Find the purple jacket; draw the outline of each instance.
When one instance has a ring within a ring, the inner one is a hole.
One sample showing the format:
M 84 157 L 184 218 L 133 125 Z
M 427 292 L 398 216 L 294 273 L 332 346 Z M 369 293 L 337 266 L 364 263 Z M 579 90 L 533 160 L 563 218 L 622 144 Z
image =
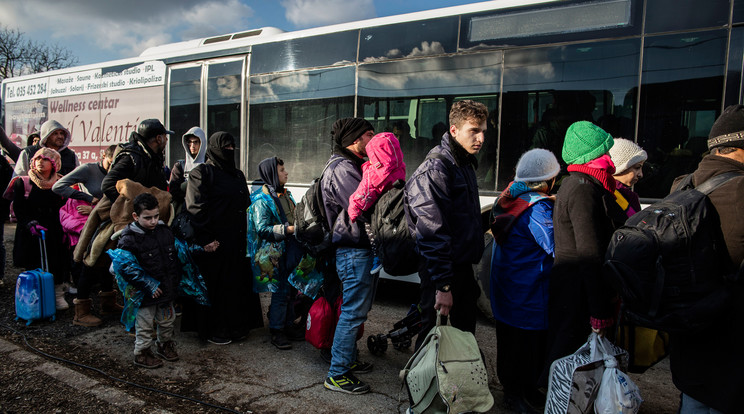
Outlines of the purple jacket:
M 331 156 L 329 166 L 323 175 L 321 182 L 322 197 L 329 226 L 332 231 L 332 242 L 334 246 L 343 247 L 370 248 L 370 242 L 364 228 L 364 224 L 359 221 L 352 223 L 347 212 L 349 207 L 349 198 L 356 190 L 362 179 L 361 162 L 357 163 L 338 152 Z
M 417 249 L 420 256 L 420 276 L 432 280 L 437 288 L 449 283 L 453 276 L 453 264 L 478 263 L 484 251 L 484 239 L 477 182 L 474 167 L 475 159 L 461 148 L 462 155 L 456 157 L 450 141 L 450 136 L 447 132 L 443 137 L 440 145 L 432 149 L 428 154 L 439 153 L 445 156 L 446 160 L 428 157 L 417 169 L 406 184 L 406 204 L 409 229 L 416 238 Z

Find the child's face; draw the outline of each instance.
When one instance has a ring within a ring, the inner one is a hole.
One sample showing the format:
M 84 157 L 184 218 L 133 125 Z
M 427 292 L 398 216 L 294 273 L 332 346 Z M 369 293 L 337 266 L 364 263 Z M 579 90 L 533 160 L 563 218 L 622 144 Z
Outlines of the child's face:
M 36 158 L 34 162 L 34 167 L 36 171 L 47 177 L 51 172 L 53 168 L 52 162 L 45 158 Z
M 629 187 L 633 186 L 636 183 L 643 177 L 643 173 L 642 169 L 644 162 L 640 162 L 633 165 L 627 170 L 621 174 L 613 176 L 615 179 L 620 182 Z
M 133 217 L 141 227 L 147 230 L 153 230 L 157 226 L 159 219 L 159 208 L 148 210 L 144 210 L 138 215 L 137 213 L 133 213 Z

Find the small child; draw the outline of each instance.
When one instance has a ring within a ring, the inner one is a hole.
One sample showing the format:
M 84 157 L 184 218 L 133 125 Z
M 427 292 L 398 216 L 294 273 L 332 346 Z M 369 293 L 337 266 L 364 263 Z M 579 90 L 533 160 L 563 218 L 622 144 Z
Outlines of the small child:
M 348 212 L 351 222 L 355 222 L 362 214 L 372 208 L 381 195 L 392 188 L 394 183 L 399 180 L 405 180 L 406 173 L 399 141 L 393 133 L 383 132 L 374 136 L 365 147 L 369 160 L 362 165 L 363 177 L 355 192 L 350 196 Z M 365 226 L 371 242 L 374 255 L 373 267 L 371 273 L 377 273 L 381 268 L 370 226 L 367 222 Z
M 135 323 L 136 334 L 134 353 L 134 364 L 146 368 L 157 368 L 163 365 L 162 361 L 153 354 L 152 349 L 154 325 L 157 324 L 157 348 L 155 352 L 158 356 L 168 361 L 177 361 L 178 357 L 173 339 L 175 318 L 174 301 L 178 294 L 180 267 L 174 237 L 169 227 L 159 220 L 158 200 L 152 194 L 142 193 L 133 200 L 134 211 L 133 215 L 134 221 L 125 228 L 118 243 L 118 248 L 131 252 L 136 258 L 139 265 L 146 275 L 141 274 L 134 266 L 128 267 L 121 277 L 145 294 L 137 313 Z M 145 280 L 150 278 L 159 283 L 154 291 L 148 288 L 148 284 Z

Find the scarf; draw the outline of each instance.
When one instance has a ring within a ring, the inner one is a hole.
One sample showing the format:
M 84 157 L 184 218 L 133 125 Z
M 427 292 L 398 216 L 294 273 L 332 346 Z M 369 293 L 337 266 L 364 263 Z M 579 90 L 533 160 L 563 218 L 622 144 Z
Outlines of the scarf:
M 586 174 L 593 177 L 598 180 L 605 189 L 611 193 L 615 193 L 616 182 L 613 176 L 615 172 L 615 167 L 609 155 L 605 154 L 600 157 L 588 162 L 584 164 L 573 164 L 568 166 L 567 169 L 570 172 L 574 171 Z
M 501 194 L 492 209 L 492 217 L 491 228 L 496 244 L 503 244 L 506 240 L 513 226 L 518 218 L 528 209 L 536 203 L 544 199 L 553 199 L 545 193 L 549 190 L 547 182 L 537 189 L 529 187 L 525 182 L 513 181 L 509 185 Z
M 233 136 L 226 132 L 215 132 L 208 140 L 207 156 L 208 160 L 207 163 L 213 165 L 234 176 L 238 176 L 239 171 L 236 167 L 234 158 L 235 150 L 230 150 L 226 149 L 227 146 L 231 146 L 235 147 L 235 140 Z
M 40 189 L 47 190 L 51 189 L 54 184 L 62 177 L 57 172 L 53 172 L 49 178 L 45 178 L 39 174 L 39 172 L 35 169 L 31 169 L 28 171 L 28 175 L 31 181 L 39 187 Z

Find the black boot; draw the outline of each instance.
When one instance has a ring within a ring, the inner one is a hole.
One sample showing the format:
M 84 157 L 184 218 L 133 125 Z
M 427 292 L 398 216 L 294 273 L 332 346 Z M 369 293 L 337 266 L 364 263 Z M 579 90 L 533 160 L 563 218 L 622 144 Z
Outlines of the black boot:
M 270 329 L 271 337 L 271 342 L 277 349 L 284 350 L 288 350 L 292 348 L 291 344 L 282 330 Z

